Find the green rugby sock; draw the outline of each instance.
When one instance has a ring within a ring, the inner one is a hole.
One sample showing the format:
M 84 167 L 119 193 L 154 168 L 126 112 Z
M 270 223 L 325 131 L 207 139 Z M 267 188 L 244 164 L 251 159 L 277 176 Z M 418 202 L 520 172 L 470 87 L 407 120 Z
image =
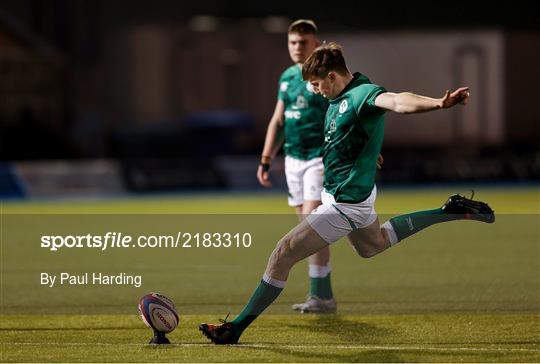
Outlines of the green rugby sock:
M 332 285 L 330 277 L 330 265 L 322 265 L 310 264 L 309 267 L 309 295 L 318 297 L 326 300 L 330 299 L 334 297 L 332 290 Z
M 322 299 L 329 299 L 333 298 L 333 294 L 331 285 L 330 272 L 324 277 L 320 278 L 316 277 L 310 277 L 310 296 L 316 296 Z
M 389 221 L 394 231 L 398 241 L 392 243 L 392 245 L 434 224 L 451 221 L 459 219 L 459 215 L 445 214 L 441 207 L 436 209 L 415 212 L 397 216 L 390 219 Z
M 266 282 L 262 279 L 257 288 L 251 297 L 248 303 L 242 311 L 232 322 L 234 326 L 234 331 L 239 337 L 245 329 L 277 298 L 283 289 L 283 287 L 277 287 Z

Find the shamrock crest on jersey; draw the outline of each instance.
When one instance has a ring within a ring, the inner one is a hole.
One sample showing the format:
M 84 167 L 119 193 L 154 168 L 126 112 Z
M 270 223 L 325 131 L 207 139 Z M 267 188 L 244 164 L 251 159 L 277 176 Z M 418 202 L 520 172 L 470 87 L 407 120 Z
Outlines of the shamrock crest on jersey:
M 346 99 L 342 101 L 339 107 L 339 113 L 341 113 L 341 114 L 345 112 L 346 111 L 348 107 L 348 103 Z

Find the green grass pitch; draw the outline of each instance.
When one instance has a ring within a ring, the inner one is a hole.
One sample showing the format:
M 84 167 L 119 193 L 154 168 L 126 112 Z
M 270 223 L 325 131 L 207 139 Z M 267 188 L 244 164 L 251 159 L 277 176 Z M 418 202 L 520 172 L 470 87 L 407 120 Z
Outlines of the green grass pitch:
M 304 299 L 308 287 L 306 262 L 302 262 L 294 268 L 283 294 L 242 336 L 240 345 L 222 347 L 209 344 L 196 328 L 200 322 L 215 322 L 229 312 L 233 315 L 240 311 L 260 279 L 269 254 L 276 242 L 296 222 L 282 195 L 185 195 L 105 200 L 2 202 L 0 222 L 1 239 L 0 252 L 0 362 L 420 362 L 540 362 L 540 188 L 495 188 L 477 187 L 476 198 L 489 202 L 496 212 L 497 221 L 492 225 L 469 222 L 454 222 L 432 227 L 372 259 L 363 259 L 355 255 L 344 239 L 332 246 L 332 285 L 338 302 L 338 314 L 323 316 L 292 314 L 289 305 Z M 85 249 L 51 252 L 39 247 L 38 237 L 46 232 L 59 234 L 107 231 L 119 231 L 152 233 L 191 229 L 195 231 L 240 230 L 253 232 L 253 244 L 248 248 L 226 249 L 123 249 L 100 251 Z M 137 315 L 136 304 L 142 295 L 151 291 L 161 292 L 176 301 L 180 316 L 180 325 L 169 337 L 174 345 L 159 347 L 145 345 L 152 335 Z M 380 188 L 376 207 L 382 221 L 394 214 L 440 206 L 450 192 L 468 192 L 461 188 L 405 189 L 396 190 Z M 39 282 L 40 271 L 59 272 L 138 272 L 144 275 L 143 287 L 42 287 Z

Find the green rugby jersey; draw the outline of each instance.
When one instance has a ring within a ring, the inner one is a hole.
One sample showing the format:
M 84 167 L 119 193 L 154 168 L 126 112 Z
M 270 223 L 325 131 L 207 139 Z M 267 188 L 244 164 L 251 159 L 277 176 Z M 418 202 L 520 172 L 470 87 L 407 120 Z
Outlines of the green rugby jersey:
M 325 170 L 324 189 L 333 196 L 337 202 L 356 203 L 363 201 L 369 196 L 375 184 L 376 162 L 382 146 L 384 133 L 384 110 L 375 106 L 374 101 L 379 94 L 386 92 L 384 88 L 371 83 L 369 79 L 360 73 L 354 73 L 353 79 L 335 99 L 329 101 L 329 107 L 326 114 L 324 134 L 323 159 Z
M 314 93 L 311 84 L 303 80 L 300 66 L 295 64 L 283 72 L 280 78 L 279 83 L 278 99 L 283 101 L 285 106 L 284 117 L 284 133 L 285 137 L 284 148 L 285 154 L 300 160 L 308 160 L 321 156 L 322 151 L 324 123 L 325 114 L 328 107 L 328 101 L 320 95 Z

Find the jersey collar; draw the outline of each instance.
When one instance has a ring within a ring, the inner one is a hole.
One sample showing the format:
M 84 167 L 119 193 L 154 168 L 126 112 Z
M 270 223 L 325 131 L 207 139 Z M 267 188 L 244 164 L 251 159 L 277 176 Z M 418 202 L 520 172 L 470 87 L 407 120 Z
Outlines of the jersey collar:
M 363 75 L 359 72 L 354 72 L 353 74 L 353 78 L 338 95 L 334 99 L 330 100 L 330 102 L 334 102 L 341 98 L 343 95 L 353 88 L 361 84 L 368 83 L 370 83 L 369 79 L 365 76 Z

